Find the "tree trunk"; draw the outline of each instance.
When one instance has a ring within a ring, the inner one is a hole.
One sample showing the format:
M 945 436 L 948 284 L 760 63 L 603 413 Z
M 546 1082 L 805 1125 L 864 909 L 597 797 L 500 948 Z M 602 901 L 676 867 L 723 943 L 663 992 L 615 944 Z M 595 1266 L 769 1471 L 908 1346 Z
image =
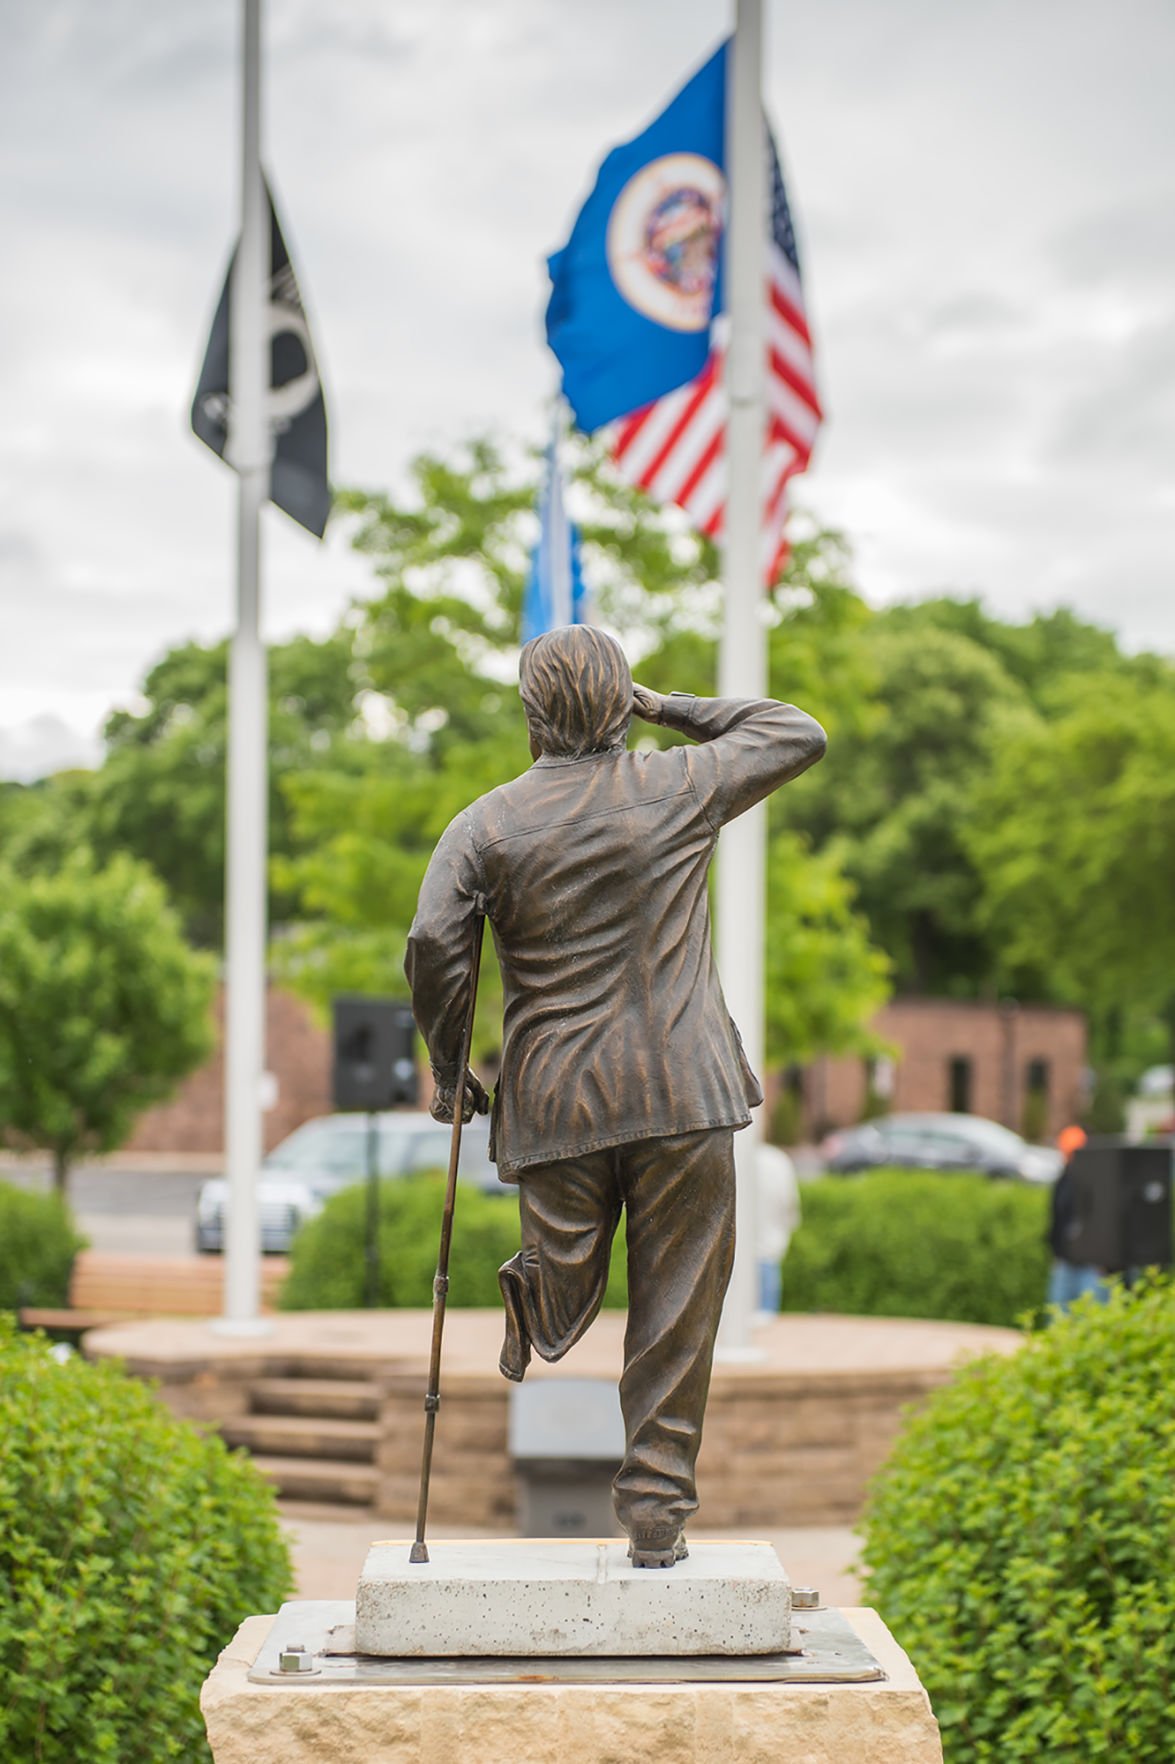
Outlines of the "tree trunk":
M 926 913 L 919 911 L 913 915 L 910 938 L 910 945 L 914 990 L 919 996 L 931 993 L 934 967 L 934 936 L 930 919 Z
M 69 1153 L 67 1148 L 58 1145 L 53 1148 L 53 1173 L 54 1191 L 63 1201 L 67 1194 L 69 1167 Z

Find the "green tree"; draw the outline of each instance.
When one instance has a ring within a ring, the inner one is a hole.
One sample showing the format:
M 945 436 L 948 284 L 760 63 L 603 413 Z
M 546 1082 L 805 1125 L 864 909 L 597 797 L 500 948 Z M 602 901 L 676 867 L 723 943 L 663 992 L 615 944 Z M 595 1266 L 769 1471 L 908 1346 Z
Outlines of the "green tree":
M 363 607 L 355 642 L 366 689 L 383 698 L 387 725 L 404 739 L 434 755 L 462 742 L 519 737 L 515 684 L 523 592 L 536 528 L 537 456 L 513 454 L 479 439 L 449 460 L 423 454 L 412 463 L 406 495 L 347 490 L 337 499 L 341 515 L 350 518 L 354 547 L 370 559 L 384 592 Z M 574 510 L 581 530 L 584 566 L 597 616 L 621 634 L 646 683 L 655 690 L 715 691 L 723 595 L 717 550 L 710 540 L 691 531 L 680 511 L 659 507 L 616 476 L 600 447 L 579 438 L 571 447 Z M 863 637 L 872 615 L 847 580 L 848 558 L 842 537 L 800 518 L 792 552 L 764 607 L 772 691 L 798 700 L 834 732 L 860 723 L 874 672 Z
M 870 718 L 832 742 L 818 779 L 795 800 L 799 823 L 820 850 L 839 850 L 877 943 L 894 959 L 899 987 L 922 992 L 975 992 L 989 979 L 992 963 L 987 932 L 979 913 L 983 886 L 965 838 L 972 794 L 990 763 L 1006 713 L 1024 702 L 1023 691 L 988 649 L 952 630 L 877 617 L 867 636 L 876 673 Z
M 22 877 L 9 870 L 0 877 L 0 1133 L 13 1143 L 50 1151 L 57 1191 L 64 1194 L 70 1164 L 80 1153 L 105 1153 L 123 1142 L 139 1111 L 161 1100 L 212 1050 L 210 1010 L 216 981 L 213 960 L 188 948 L 161 885 L 146 867 L 123 855 L 100 869 L 85 851 L 75 854 L 57 873 Z
M 991 775 L 975 796 L 968 846 L 984 878 L 985 912 L 1008 987 L 1078 1003 L 1103 1018 L 1139 1008 L 1160 1013 L 1175 1051 L 1175 698 L 1175 669 L 1148 689 L 1134 683 L 1128 691 L 1116 675 L 1092 679 L 1071 710 L 1050 720 L 1022 715 L 1007 727 Z
M 931 628 L 959 635 L 987 650 L 1022 688 L 1035 707 L 1046 713 L 1064 701 L 1072 684 L 1082 676 L 1118 671 L 1144 681 L 1152 677 L 1160 659 L 1150 655 L 1124 656 L 1112 631 L 1086 622 L 1068 608 L 1059 608 L 1018 623 L 999 619 L 987 611 L 980 599 L 937 596 L 919 602 L 895 605 L 880 616 L 886 628 L 919 634 Z
M 70 769 L 25 785 L 10 782 L 0 783 L 0 851 L 6 864 L 24 876 L 56 868 L 74 849 L 88 841 L 92 823 L 92 806 L 96 773 Z
M 766 1056 L 771 1065 L 805 1061 L 822 1052 L 868 1052 L 877 1045 L 867 1026 L 889 994 L 889 959 L 871 943 L 868 924 L 854 906 L 855 891 L 831 850 L 812 854 L 801 834 L 782 830 L 769 841 L 767 886 L 766 1015 Z
M 106 757 L 82 806 L 81 832 L 101 858 L 125 851 L 150 864 L 166 885 L 192 939 L 205 946 L 219 947 L 223 932 L 228 645 L 190 642 L 175 647 L 149 672 L 142 686 L 143 709 L 112 712 L 105 726 Z M 326 764 L 358 715 L 350 629 L 345 625 L 322 642 L 303 636 L 272 647 L 269 654 L 270 849 L 279 854 L 290 849 L 289 812 L 280 787 L 285 775 Z M 270 902 L 271 919 L 279 922 L 291 904 L 277 891 Z

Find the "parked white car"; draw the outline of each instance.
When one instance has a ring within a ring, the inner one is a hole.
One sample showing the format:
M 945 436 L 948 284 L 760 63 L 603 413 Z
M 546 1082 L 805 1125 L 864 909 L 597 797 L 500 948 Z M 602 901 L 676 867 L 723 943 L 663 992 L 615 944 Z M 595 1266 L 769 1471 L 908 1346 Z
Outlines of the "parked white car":
M 271 1253 L 285 1253 L 300 1225 L 317 1214 L 331 1195 L 366 1178 L 368 1117 L 358 1114 L 339 1114 L 308 1121 L 280 1143 L 263 1162 L 258 1185 L 262 1250 Z M 381 1177 L 395 1178 L 448 1167 L 451 1130 L 420 1111 L 393 1111 L 377 1115 L 377 1166 Z M 510 1194 L 513 1189 L 500 1183 L 488 1155 L 488 1121 L 478 1116 L 463 1128 L 459 1179 L 493 1193 Z M 221 1176 L 203 1183 L 197 1198 L 195 1244 L 199 1253 L 219 1253 L 223 1249 L 229 1183 Z
M 992 1177 L 1012 1178 L 1036 1184 L 1050 1184 L 1058 1178 L 1065 1159 L 1054 1147 L 1032 1145 L 1001 1124 L 979 1117 L 955 1113 L 911 1113 L 880 1117 L 868 1123 L 832 1133 L 820 1147 L 825 1171 L 837 1174 L 850 1174 L 887 1166 L 953 1172 L 980 1172 Z

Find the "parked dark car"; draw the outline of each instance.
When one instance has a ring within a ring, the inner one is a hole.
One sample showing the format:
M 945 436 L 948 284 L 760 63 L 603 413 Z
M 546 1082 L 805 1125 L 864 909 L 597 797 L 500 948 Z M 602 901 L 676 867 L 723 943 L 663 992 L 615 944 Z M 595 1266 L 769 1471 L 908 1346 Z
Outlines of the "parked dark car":
M 830 1135 L 820 1147 L 824 1166 L 829 1173 L 850 1174 L 885 1166 L 953 1172 L 978 1172 L 991 1176 L 1048 1185 L 1059 1175 L 1064 1159 L 1052 1148 L 1032 1145 L 1001 1124 L 963 1113 L 889 1115 Z
M 340 1189 L 365 1180 L 367 1158 L 367 1118 L 360 1114 L 338 1114 L 309 1121 L 294 1131 L 265 1158 L 258 1177 L 258 1199 L 262 1250 L 271 1253 L 286 1253 L 298 1226 L 319 1212 L 327 1199 Z M 377 1116 L 377 1166 L 382 1177 L 398 1177 L 448 1167 L 451 1129 L 419 1111 L 390 1111 Z M 463 1129 L 460 1180 L 494 1193 L 509 1194 L 516 1191 L 501 1184 L 488 1155 L 488 1121 L 478 1116 Z M 205 1181 L 198 1194 L 194 1242 L 199 1253 L 217 1253 L 223 1249 L 228 1183 L 222 1176 Z

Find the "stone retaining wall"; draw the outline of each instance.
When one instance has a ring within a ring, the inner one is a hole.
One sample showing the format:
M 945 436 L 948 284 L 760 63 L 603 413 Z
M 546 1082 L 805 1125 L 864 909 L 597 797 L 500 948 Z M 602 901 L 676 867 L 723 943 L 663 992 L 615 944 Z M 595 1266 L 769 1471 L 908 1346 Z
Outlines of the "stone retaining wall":
M 809 1375 L 773 1372 L 725 1377 L 720 1368 L 712 1384 L 699 1469 L 700 1522 L 709 1529 L 852 1524 L 860 1512 L 869 1480 L 882 1464 L 899 1431 L 903 1410 L 946 1380 L 946 1372 L 868 1372 L 816 1381 Z M 517 1478 L 507 1450 L 509 1387 L 494 1372 L 445 1381 L 431 1483 L 430 1514 L 439 1526 L 492 1530 L 515 1523 Z M 388 1379 L 382 1412 L 383 1432 L 376 1459 L 379 1475 L 377 1511 L 398 1523 L 415 1520 L 420 1459 L 421 1397 L 419 1375 Z
M 893 1319 L 782 1316 L 757 1332 L 761 1361 L 715 1366 L 699 1470 L 700 1527 L 722 1530 L 842 1525 L 857 1518 L 869 1482 L 897 1437 L 905 1408 L 949 1380 L 960 1355 L 1016 1352 L 1022 1338 L 1014 1331 L 979 1326 Z M 431 1318 L 428 1312 L 280 1313 L 268 1321 L 268 1335 L 251 1339 L 226 1337 L 205 1323 L 179 1319 L 123 1324 L 89 1333 L 84 1348 L 93 1357 L 119 1356 L 137 1374 L 159 1380 L 161 1396 L 176 1413 L 207 1423 L 233 1421 L 245 1413 L 253 1380 L 288 1376 L 368 1380 L 380 1393 L 375 1496 L 378 1513 L 400 1525 L 415 1521 Z M 510 1532 L 516 1525 L 517 1489 L 508 1447 L 509 1386 L 496 1369 L 501 1313 L 455 1310 L 447 1321 L 430 1509 L 438 1527 Z M 622 1360 L 624 1315 L 608 1311 L 556 1369 L 535 1362 L 527 1378 L 595 1377 L 614 1383 Z

